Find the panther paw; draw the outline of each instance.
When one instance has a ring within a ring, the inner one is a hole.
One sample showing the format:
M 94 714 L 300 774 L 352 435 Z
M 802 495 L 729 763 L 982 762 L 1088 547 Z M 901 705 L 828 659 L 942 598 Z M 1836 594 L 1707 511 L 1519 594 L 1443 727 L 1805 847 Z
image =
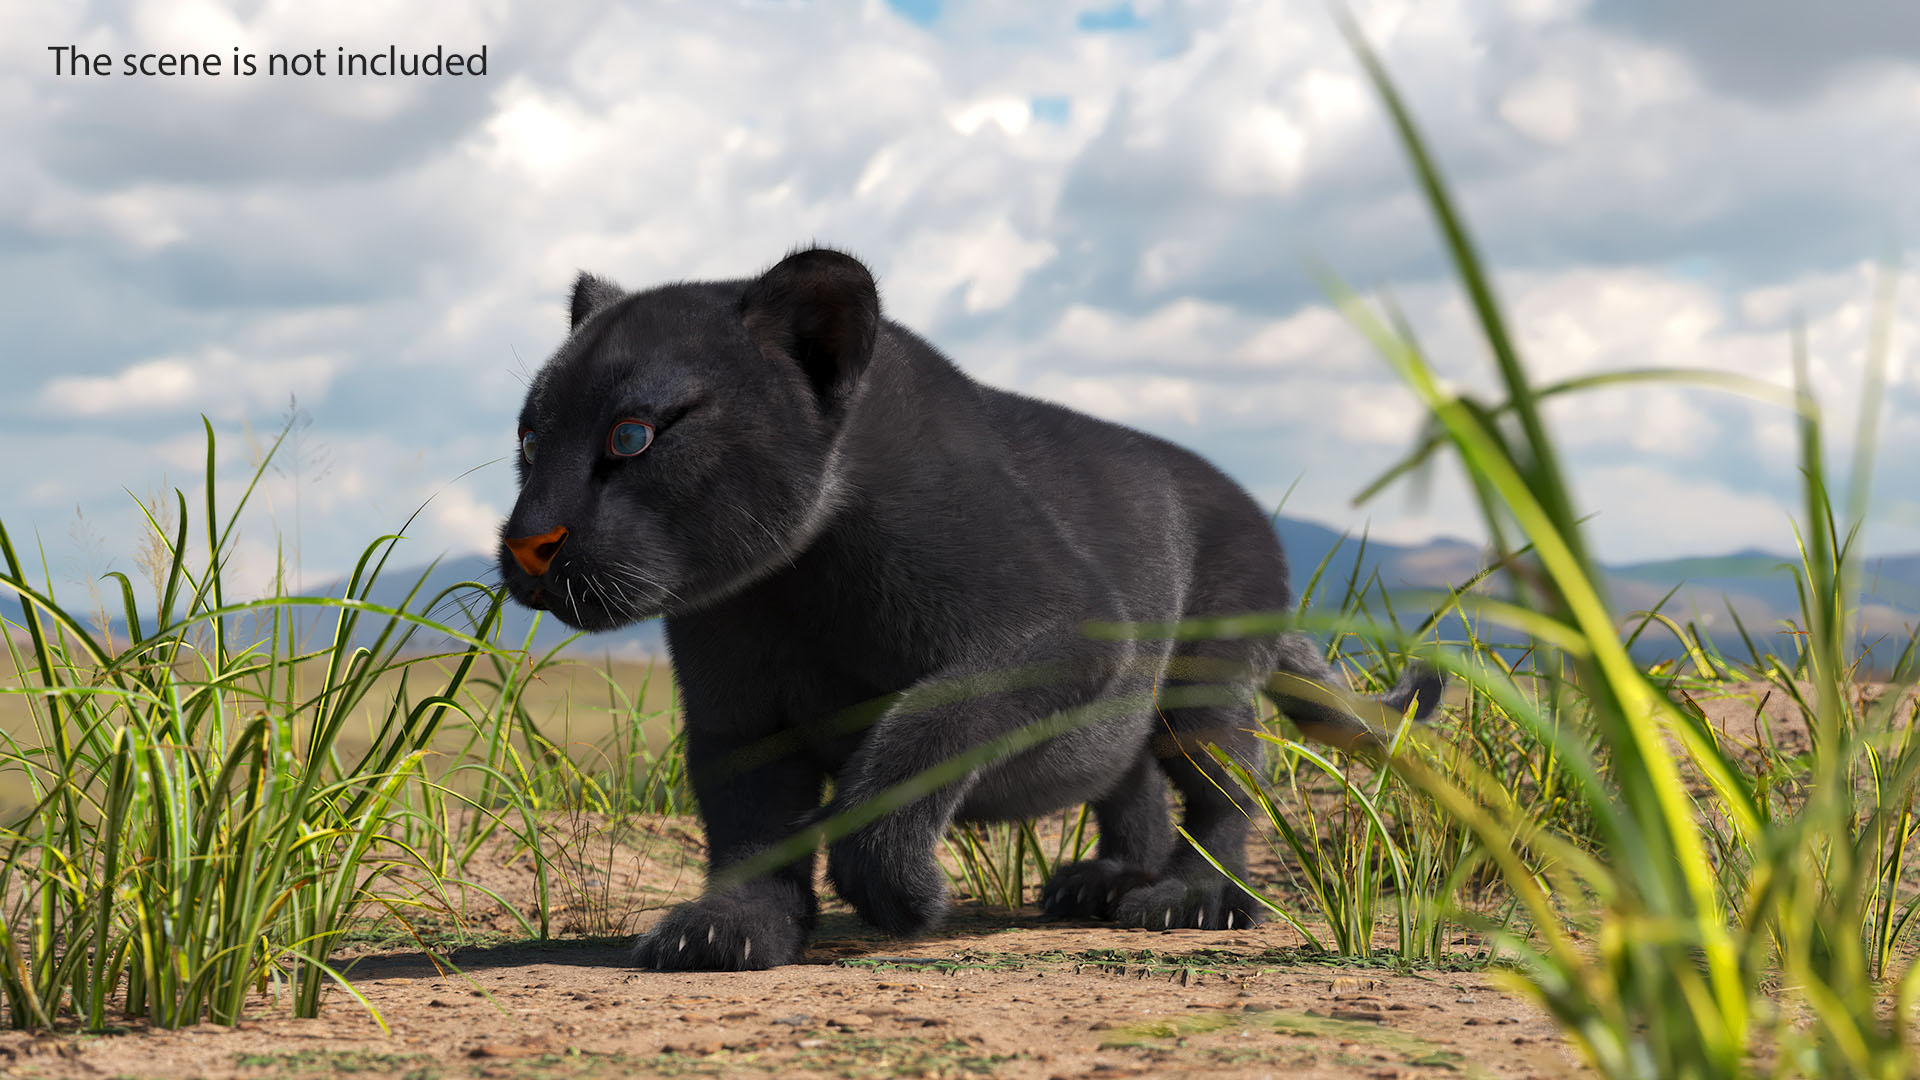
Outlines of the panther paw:
M 757 970 L 796 962 L 804 946 L 806 933 L 802 921 L 773 901 L 748 897 L 719 895 L 704 897 L 677 907 L 637 941 L 633 958 L 636 966 L 663 971 L 708 970 Z
M 1122 894 L 1114 908 L 1113 919 L 1119 926 L 1153 929 L 1208 929 L 1225 930 L 1250 928 L 1260 921 L 1265 909 L 1243 890 L 1223 877 L 1201 882 L 1172 877 Z

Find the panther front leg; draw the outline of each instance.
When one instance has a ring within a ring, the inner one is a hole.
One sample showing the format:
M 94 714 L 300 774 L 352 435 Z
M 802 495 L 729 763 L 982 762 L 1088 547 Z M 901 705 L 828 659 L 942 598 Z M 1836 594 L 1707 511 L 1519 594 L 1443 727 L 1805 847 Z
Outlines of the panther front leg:
M 744 881 L 728 882 L 726 871 L 790 838 L 821 797 L 822 775 L 812 764 L 793 754 L 742 768 L 761 754 L 764 744 L 701 732 L 690 725 L 687 740 L 688 767 L 708 836 L 710 885 L 703 896 L 675 908 L 639 940 L 634 957 L 636 965 L 659 970 L 759 970 L 798 961 L 818 915 L 813 885 L 813 848 L 777 868 Z
M 940 784 L 927 774 L 967 750 L 966 740 L 948 739 L 957 725 L 973 728 L 963 716 L 931 717 L 891 714 L 880 721 L 836 780 L 836 794 L 826 811 L 825 824 L 832 839 L 828 847 L 828 876 L 836 892 L 866 921 L 894 935 L 915 936 L 938 927 L 950 907 L 945 873 L 936 860 L 937 846 L 974 777 L 974 771 Z M 880 815 L 841 833 L 849 821 L 868 818 Z
M 969 814 L 981 813 L 980 806 L 1023 805 L 1014 817 L 1063 808 L 1108 790 L 1133 753 L 1116 729 L 1135 730 L 1151 699 L 1151 673 L 1132 667 L 1130 645 L 1056 639 L 1045 654 L 1010 657 L 991 672 L 948 673 L 907 693 L 875 724 L 837 778 L 832 813 L 858 817 L 853 829 L 829 843 L 828 873 L 836 892 L 870 923 L 897 934 L 916 935 L 938 926 L 948 912 L 947 876 L 935 858 L 940 838 L 964 804 Z

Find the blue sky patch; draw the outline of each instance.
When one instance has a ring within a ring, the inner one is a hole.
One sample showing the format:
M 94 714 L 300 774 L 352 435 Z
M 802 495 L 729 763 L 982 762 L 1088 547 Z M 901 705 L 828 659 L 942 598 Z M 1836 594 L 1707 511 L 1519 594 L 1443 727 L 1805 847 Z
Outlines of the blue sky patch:
M 1076 28 L 1089 32 L 1138 30 L 1146 25 L 1128 0 L 1106 8 L 1083 11 L 1076 17 Z
M 889 6 L 906 18 L 922 26 L 929 26 L 939 19 L 943 5 L 943 0 L 886 0 Z
M 1037 121 L 1059 126 L 1065 125 L 1070 117 L 1071 109 L 1071 99 L 1062 95 L 1035 96 L 1030 99 L 1030 107 L 1033 117 Z

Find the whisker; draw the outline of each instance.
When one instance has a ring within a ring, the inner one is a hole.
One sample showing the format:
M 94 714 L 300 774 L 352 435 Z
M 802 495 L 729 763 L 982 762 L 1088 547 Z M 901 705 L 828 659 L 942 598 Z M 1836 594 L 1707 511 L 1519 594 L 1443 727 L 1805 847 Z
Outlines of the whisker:
M 597 574 L 588 574 L 587 579 L 588 585 L 601 599 L 603 605 L 612 614 L 627 615 L 626 605 L 621 596 L 616 595 L 617 589 L 606 582 L 603 582 Z
M 625 579 L 630 583 L 642 588 L 662 593 L 673 601 L 685 603 L 683 598 L 672 589 L 647 575 L 635 565 L 615 563 L 605 567 L 609 572 Z
M 618 578 L 610 578 L 606 584 L 608 589 L 620 605 L 623 614 L 632 617 L 632 602 L 625 589 L 621 589 Z

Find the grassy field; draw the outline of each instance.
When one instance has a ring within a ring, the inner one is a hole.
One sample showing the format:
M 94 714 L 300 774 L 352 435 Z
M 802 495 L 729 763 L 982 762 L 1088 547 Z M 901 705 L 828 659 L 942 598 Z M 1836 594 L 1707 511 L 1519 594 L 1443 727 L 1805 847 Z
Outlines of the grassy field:
M 589 772 L 612 772 L 611 756 L 629 746 L 665 748 L 673 739 L 674 687 L 667 661 L 596 658 L 575 651 L 540 671 L 522 690 L 520 701 L 531 729 Z M 38 747 L 40 728 L 28 698 L 18 694 L 0 694 L 0 735 L 18 748 Z M 451 764 L 473 735 L 473 725 L 462 720 L 444 726 L 426 746 L 436 756 L 425 763 L 431 774 L 436 758 L 441 765 Z M 340 731 L 339 744 L 346 751 L 363 753 L 377 736 L 381 717 L 370 703 Z M 32 798 L 27 778 L 20 770 L 0 770 L 0 814 L 13 815 L 31 806 Z M 373 702 L 392 702 L 399 688 L 401 672 L 390 670 L 378 675 L 367 698 Z M 420 675 L 442 682 L 452 674 L 449 660 L 429 657 L 422 661 Z M 321 661 L 311 660 L 292 666 L 298 679 L 316 683 L 321 677 Z M 6 685 L 18 685 L 19 672 Z
M 1473 400 L 1443 386 L 1398 313 L 1326 277 L 1329 294 L 1428 408 L 1429 432 L 1394 476 L 1441 452 L 1464 462 L 1510 592 L 1493 596 L 1469 582 L 1418 612 L 1395 611 L 1376 581 L 1319 581 L 1302 609 L 1239 619 L 1232 630 L 1302 628 L 1322 635 L 1359 689 L 1383 685 L 1413 655 L 1450 672 L 1456 691 L 1434 729 L 1399 728 L 1387 760 L 1350 760 L 1298 741 L 1272 717 L 1267 764 L 1234 777 L 1258 802 L 1274 850 L 1247 882 L 1273 916 L 1231 959 L 1182 960 L 1182 988 L 1251 957 L 1317 957 L 1404 973 L 1484 971 L 1448 989 L 1456 1005 L 1500 985 L 1556 1030 L 1593 1075 L 1628 1078 L 1916 1075 L 1913 842 L 1920 777 L 1909 646 L 1886 693 L 1858 686 L 1856 549 L 1872 462 L 1866 450 L 1837 490 L 1803 356 L 1790 389 L 1704 372 L 1627 372 L 1548 386 L 1532 382 L 1470 237 L 1393 88 L 1357 39 L 1478 320 L 1505 397 Z M 424 594 L 392 609 L 366 601 L 394 538 L 373 541 L 343 598 L 235 601 L 220 579 L 240 508 L 216 506 L 210 426 L 204 504 L 155 533 L 166 555 L 154 589 L 110 581 L 132 640 L 106 644 L 59 603 L 0 528 L 0 586 L 22 595 L 33 614 L 12 628 L 0 775 L 11 785 L 0 874 L 0 1003 L 16 1030 L 165 1032 L 236 1025 L 267 1007 L 291 1021 L 357 1006 L 368 1016 L 439 1009 L 461 1031 L 496 1021 L 454 1006 L 552 990 L 554 954 L 512 953 L 558 936 L 568 900 L 595 887 L 554 823 L 589 826 L 600 836 L 686 837 L 690 807 L 666 673 L 563 663 L 497 637 L 493 595 L 469 589 L 466 610 Z M 1719 643 L 1676 621 L 1687 659 L 1647 671 L 1629 660 L 1630 641 L 1665 616 L 1609 611 L 1541 401 L 1559 394 L 1647 378 L 1683 378 L 1780 403 L 1800 424 L 1800 614 L 1789 629 L 1740 627 Z M 858 980 L 837 974 L 659 977 L 620 990 L 674 1011 L 650 1019 L 689 1025 L 685 1046 L 647 1034 L 646 1056 L 603 1061 L 607 1071 L 665 1074 L 803 1068 L 831 1052 L 825 1072 L 1049 1075 L 1054 1033 L 1019 1025 L 969 1041 L 901 1031 L 871 1036 L 877 1016 L 942 1021 L 878 969 L 914 970 L 925 958 L 824 936 L 810 965 L 865 962 Z M 1071 1060 L 1093 1073 L 1107 1051 L 1152 1072 L 1198 1038 L 1217 1070 L 1437 1069 L 1512 1076 L 1518 1038 L 1473 1043 L 1489 1060 L 1449 1058 L 1437 1032 L 1369 1046 L 1291 1011 L 1251 1026 L 1220 994 L 1190 1005 L 1208 1018 L 1141 1017 L 1141 1001 L 1075 983 L 1110 945 L 1033 972 L 1052 992 L 992 969 L 1005 1004 L 1072 1001 L 1082 1029 L 1119 1032 Z M 1055 864 L 1089 850 L 1090 823 L 1072 814 L 1042 822 L 953 832 L 946 853 L 956 888 L 983 909 L 1021 907 Z M 423 950 L 407 994 L 341 972 L 385 932 Z M 792 1017 L 735 1009 L 735 1022 L 802 1033 L 769 1067 L 754 1063 L 782 1034 L 708 1043 L 741 987 L 797 1010 Z M 506 951 L 444 954 L 443 928 L 470 935 L 463 897 L 476 890 L 499 901 Z M 1433 636 L 1448 612 L 1519 629 L 1533 641 L 1525 651 Z M 325 613 L 328 639 L 295 649 L 271 621 L 288 604 Z M 1309 1027 L 1332 1040 L 1319 1056 L 1286 1058 L 1271 1039 Z M 611 945 L 586 943 L 565 956 L 596 972 L 619 962 Z M 682 895 L 695 846 L 682 842 L 659 895 Z M 1885 378 L 1885 294 L 1867 385 Z M 1122 977 L 1169 978 L 1135 951 L 1120 960 Z M 1330 990 L 1340 1010 L 1388 1024 L 1386 1004 L 1364 1008 Z M 942 972 L 941 1001 L 967 996 L 964 972 Z M 445 634 L 456 646 L 428 659 L 413 644 Z M 1198 636 L 1221 627 L 1134 628 Z M 239 635 L 243 616 L 270 632 Z

